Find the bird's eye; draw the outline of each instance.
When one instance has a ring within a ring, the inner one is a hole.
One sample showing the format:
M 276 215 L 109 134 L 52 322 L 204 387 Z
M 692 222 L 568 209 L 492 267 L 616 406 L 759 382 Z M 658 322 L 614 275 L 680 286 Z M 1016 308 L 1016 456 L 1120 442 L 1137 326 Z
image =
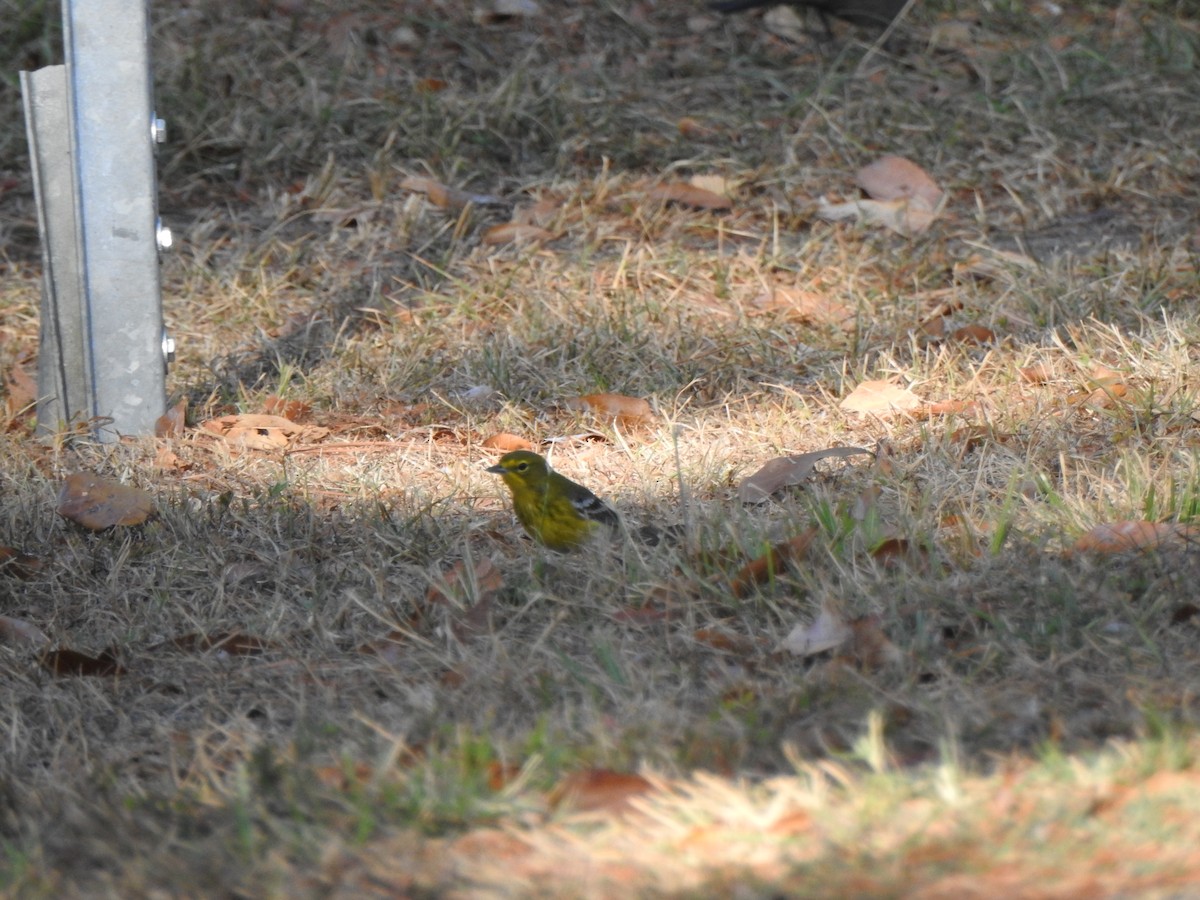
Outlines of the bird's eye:
M 517 469 L 520 472 L 525 472 L 528 468 L 528 462 L 522 462 L 518 464 Z

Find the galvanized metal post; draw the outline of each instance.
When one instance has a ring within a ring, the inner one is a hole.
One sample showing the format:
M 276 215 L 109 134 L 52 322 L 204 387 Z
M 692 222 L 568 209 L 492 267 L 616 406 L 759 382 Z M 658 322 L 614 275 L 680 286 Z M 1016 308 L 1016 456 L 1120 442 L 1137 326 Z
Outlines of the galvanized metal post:
M 160 227 L 157 214 L 154 145 L 162 137 L 162 123 L 152 113 L 147 4 L 118 0 L 64 0 L 65 65 L 21 74 L 46 270 L 41 349 L 39 353 L 39 428 L 52 432 L 83 420 L 100 440 L 114 440 L 122 434 L 152 434 L 156 419 L 164 413 L 167 340 L 164 335 L 158 258 L 170 235 Z

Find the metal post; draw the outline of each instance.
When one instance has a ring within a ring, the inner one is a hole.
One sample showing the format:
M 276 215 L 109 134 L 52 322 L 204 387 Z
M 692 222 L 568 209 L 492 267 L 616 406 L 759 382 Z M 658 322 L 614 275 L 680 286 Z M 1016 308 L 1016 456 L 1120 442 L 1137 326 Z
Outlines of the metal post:
M 21 74 L 46 271 L 41 348 L 39 352 L 39 428 L 50 433 L 84 420 L 100 440 L 114 440 L 121 434 L 152 434 L 156 419 L 164 413 L 167 340 L 164 336 L 158 262 L 159 250 L 169 245 L 169 232 L 161 228 L 157 216 L 154 143 L 162 137 L 162 124 L 152 113 L 147 6 L 127 0 L 65 0 L 63 10 L 66 65 Z

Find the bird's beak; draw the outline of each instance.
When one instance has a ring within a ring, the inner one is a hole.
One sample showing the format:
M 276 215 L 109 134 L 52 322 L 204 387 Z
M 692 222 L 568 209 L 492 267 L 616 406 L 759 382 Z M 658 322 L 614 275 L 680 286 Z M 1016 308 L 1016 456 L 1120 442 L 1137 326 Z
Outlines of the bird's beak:
M 491 473 L 500 474 L 504 474 L 505 470 L 503 467 L 497 464 L 487 468 L 485 471 Z

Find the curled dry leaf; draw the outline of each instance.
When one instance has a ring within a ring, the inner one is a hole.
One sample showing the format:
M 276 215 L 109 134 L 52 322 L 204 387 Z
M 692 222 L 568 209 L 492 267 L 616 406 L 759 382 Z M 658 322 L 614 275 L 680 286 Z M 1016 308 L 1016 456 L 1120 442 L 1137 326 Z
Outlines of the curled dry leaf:
M 693 117 L 686 116 L 679 119 L 677 123 L 677 127 L 680 135 L 686 138 L 697 139 L 704 139 L 716 136 L 719 132 L 714 128 Z
M 844 411 L 883 416 L 915 410 L 922 405 L 922 401 L 913 393 L 886 380 L 861 382 L 839 405 Z
M 1147 550 L 1154 549 L 1164 544 L 1180 540 L 1193 540 L 1200 536 L 1200 531 L 1197 527 L 1181 523 L 1165 523 L 1137 520 L 1128 520 L 1112 523 L 1101 523 L 1080 537 L 1071 548 L 1075 552 L 1120 553 L 1132 550 Z
M 812 472 L 817 462 L 827 458 L 843 458 L 857 454 L 873 455 L 869 449 L 853 447 L 836 447 L 793 456 L 776 458 L 769 461 L 761 468 L 742 482 L 738 489 L 739 499 L 744 503 L 760 503 L 766 501 L 771 495 L 785 487 L 797 484 L 805 480 Z
M 25 368 L 24 363 L 28 357 L 24 352 L 5 374 L 5 409 L 7 418 L 11 421 L 32 411 L 37 397 L 37 383 Z
M 980 344 L 993 343 L 996 339 L 996 335 L 992 330 L 982 326 L 973 324 L 958 328 L 952 333 L 952 338 L 958 342 Z
M 299 400 L 288 400 L 277 395 L 271 395 L 266 398 L 264 404 L 264 412 L 269 415 L 282 417 L 294 423 L 301 423 L 310 417 L 312 412 L 311 405 Z
M 423 194 L 436 206 L 442 209 L 460 210 L 471 204 L 478 206 L 503 205 L 501 198 L 490 195 L 470 193 L 449 187 L 433 179 L 417 176 L 411 176 L 404 178 L 399 187 L 403 189 Z
M 903 654 L 890 640 L 883 631 L 881 618 L 876 615 L 867 615 L 856 618 L 849 623 L 852 639 L 848 648 L 854 659 L 863 670 L 872 671 L 898 665 L 903 662 Z
M 732 209 L 732 201 L 727 197 L 689 183 L 674 182 L 651 188 L 646 194 L 650 199 L 675 203 L 693 208 L 720 211 Z
M 597 417 L 614 420 L 623 424 L 641 424 L 653 419 L 653 412 L 648 400 L 610 393 L 597 393 L 564 400 L 561 404 L 568 409 L 590 412 Z
M 319 441 L 328 435 L 329 429 L 317 426 L 302 426 L 280 416 L 257 414 L 240 414 L 224 416 L 204 422 L 202 428 L 223 438 L 234 448 L 252 450 L 283 450 L 296 443 Z
M 601 812 L 613 814 L 629 811 L 631 800 L 653 790 L 653 784 L 640 775 L 603 769 L 596 769 L 568 774 L 550 794 L 549 801 L 553 808 L 565 807 L 575 812 Z
M 274 644 L 270 640 L 234 631 L 232 632 L 217 632 L 209 634 L 197 633 L 188 633 L 172 639 L 167 643 L 183 651 L 195 653 L 213 653 L 224 656 L 250 656 L 259 655 L 273 648 Z
M 126 671 L 109 651 L 105 651 L 95 657 L 69 649 L 60 649 L 44 653 L 39 660 L 40 664 L 54 675 L 61 676 L 109 677 L 123 675 Z
M 919 199 L 929 210 L 935 210 L 942 201 L 944 193 L 938 184 L 918 165 L 903 157 L 887 155 L 860 169 L 857 174 L 857 183 L 871 198 L 885 201 L 907 199 Z
M 0 546 L 0 573 L 16 576 L 21 579 L 30 579 L 44 569 L 45 564 L 42 559 L 22 552 L 12 547 Z
M 59 492 L 57 513 L 65 518 L 91 530 L 98 531 L 119 525 L 131 526 L 143 523 L 153 511 L 153 502 L 151 496 L 143 490 L 122 484 L 114 479 L 88 473 L 74 473 L 65 480 Z
M 534 444 L 526 439 L 510 433 L 501 432 L 484 439 L 481 443 L 482 448 L 509 452 L 515 450 L 534 450 Z
M 542 243 L 556 238 L 554 233 L 536 225 L 513 222 L 509 222 L 496 225 L 489 228 L 484 232 L 481 240 L 486 245 L 492 246 L 517 243 Z
M 155 427 L 155 436 L 163 438 L 181 437 L 184 433 L 186 422 L 187 398 L 183 397 L 172 407 L 156 420 Z
M 1046 384 L 1052 381 L 1055 376 L 1051 367 L 1044 363 L 1038 363 L 1027 367 L 1019 368 L 1018 373 L 1022 380 L 1028 383 L 1038 385 Z
M 731 590 L 735 597 L 743 598 L 749 595 L 757 585 L 767 582 L 787 564 L 797 562 L 804 558 L 819 530 L 813 526 L 792 539 L 772 546 L 766 553 L 743 566 L 734 576 L 731 582 Z

